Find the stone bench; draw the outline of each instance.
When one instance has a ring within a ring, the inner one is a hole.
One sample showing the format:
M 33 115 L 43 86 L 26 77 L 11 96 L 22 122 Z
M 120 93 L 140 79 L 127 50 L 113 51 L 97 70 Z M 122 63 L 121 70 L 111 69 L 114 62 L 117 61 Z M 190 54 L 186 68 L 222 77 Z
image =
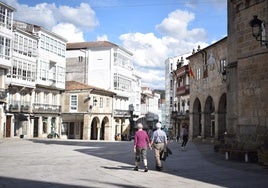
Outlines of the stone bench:
M 268 149 L 262 149 L 258 150 L 258 162 L 263 165 L 268 166 Z
M 223 148 L 219 150 L 225 153 L 225 159 L 228 160 L 229 160 L 231 154 L 235 153 L 238 154 L 243 154 L 244 156 L 244 161 L 247 162 L 248 162 L 248 154 L 251 153 L 257 153 L 257 150 L 255 149 L 247 149 L 231 148 Z

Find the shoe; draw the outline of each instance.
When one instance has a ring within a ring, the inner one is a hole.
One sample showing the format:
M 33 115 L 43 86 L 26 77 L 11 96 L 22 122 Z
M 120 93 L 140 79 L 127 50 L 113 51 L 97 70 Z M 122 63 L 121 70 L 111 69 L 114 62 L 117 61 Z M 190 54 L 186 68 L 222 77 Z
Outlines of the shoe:
M 144 172 L 148 172 L 148 167 L 145 167 Z
M 162 171 L 162 167 L 156 166 L 156 170 L 158 171 Z
M 136 166 L 134 169 L 134 171 L 138 171 L 138 167 Z

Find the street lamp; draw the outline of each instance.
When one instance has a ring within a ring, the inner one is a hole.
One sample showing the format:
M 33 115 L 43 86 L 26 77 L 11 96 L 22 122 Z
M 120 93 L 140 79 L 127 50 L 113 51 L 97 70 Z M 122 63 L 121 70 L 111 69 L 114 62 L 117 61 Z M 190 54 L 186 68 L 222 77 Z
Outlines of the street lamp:
M 259 19 L 257 15 L 254 15 L 252 20 L 249 23 L 252 29 L 252 32 L 253 38 L 254 36 L 257 41 L 260 41 L 261 46 L 265 45 L 268 49 L 268 41 L 266 40 L 265 39 L 265 25 L 263 21 Z

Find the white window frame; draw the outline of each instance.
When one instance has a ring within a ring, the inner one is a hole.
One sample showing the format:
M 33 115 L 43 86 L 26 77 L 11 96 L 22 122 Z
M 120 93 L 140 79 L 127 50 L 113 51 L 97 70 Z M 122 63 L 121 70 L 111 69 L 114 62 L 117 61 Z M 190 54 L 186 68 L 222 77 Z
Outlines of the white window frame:
M 70 112 L 77 112 L 78 110 L 78 95 L 76 94 L 70 94 L 70 104 L 69 102 L 70 106 L 69 104 L 70 108 Z

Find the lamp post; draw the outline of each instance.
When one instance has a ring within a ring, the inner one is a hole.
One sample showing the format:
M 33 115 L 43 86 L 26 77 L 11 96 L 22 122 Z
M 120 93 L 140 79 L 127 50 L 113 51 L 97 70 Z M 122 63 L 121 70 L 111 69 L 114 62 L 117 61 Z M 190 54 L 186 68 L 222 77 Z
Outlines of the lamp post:
M 265 39 L 266 35 L 265 37 L 265 26 L 263 21 L 259 19 L 257 15 L 254 15 L 252 20 L 249 23 L 252 29 L 252 32 L 253 38 L 254 36 L 257 41 L 260 41 L 261 46 L 265 45 L 268 49 L 268 41 L 266 40 Z

